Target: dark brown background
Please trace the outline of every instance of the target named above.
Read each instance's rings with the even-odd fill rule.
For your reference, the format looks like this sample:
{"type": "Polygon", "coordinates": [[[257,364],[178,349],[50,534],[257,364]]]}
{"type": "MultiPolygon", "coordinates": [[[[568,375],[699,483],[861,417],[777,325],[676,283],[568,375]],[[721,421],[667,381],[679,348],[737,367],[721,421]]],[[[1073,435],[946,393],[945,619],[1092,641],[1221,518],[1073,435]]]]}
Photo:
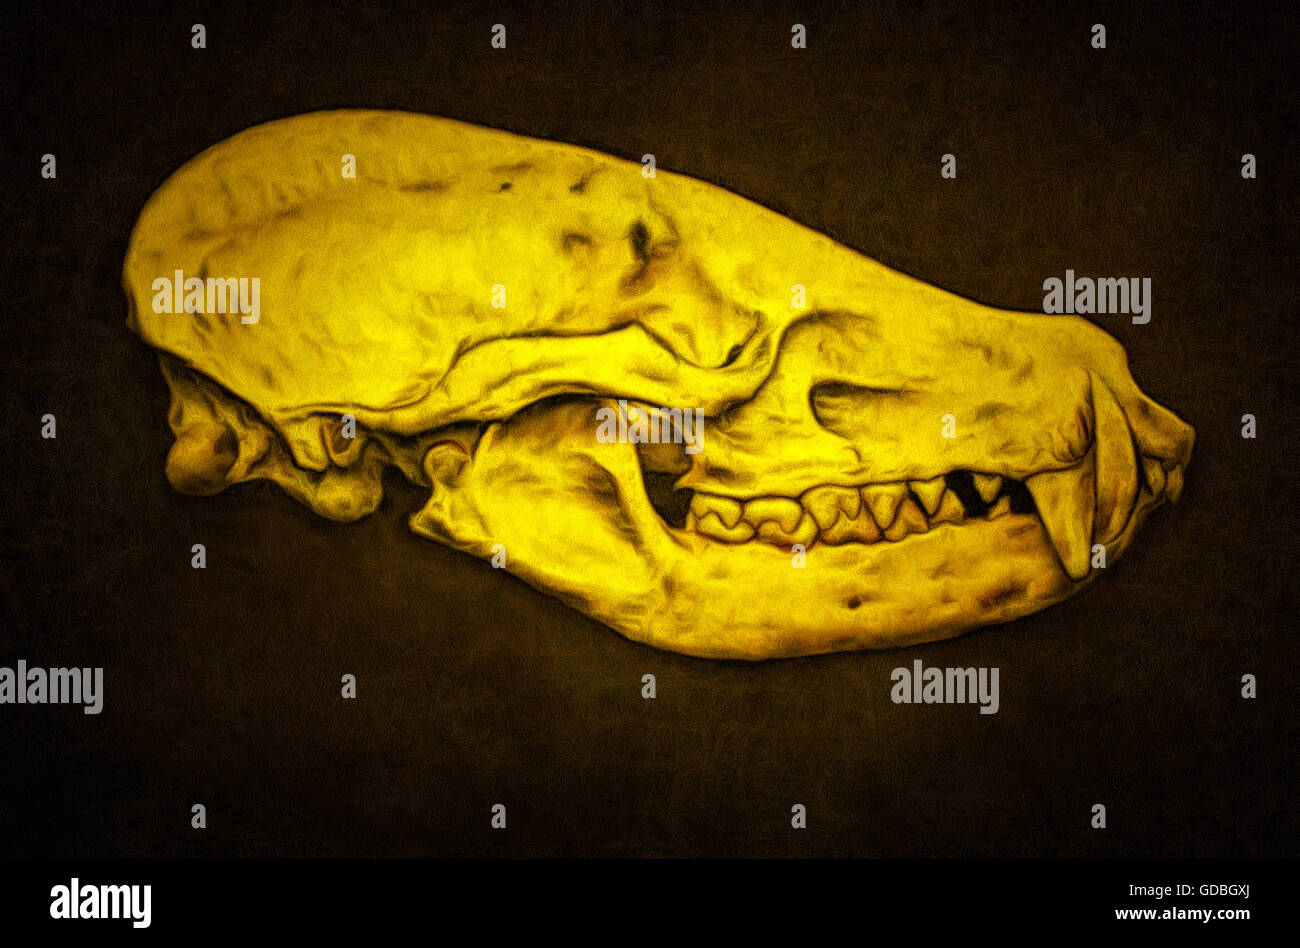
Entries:
{"type": "Polygon", "coordinates": [[[32,9],[4,21],[3,91],[15,108],[5,174],[3,606],[0,663],[105,665],[107,709],[95,718],[68,707],[0,707],[0,855],[881,855],[1250,856],[1295,854],[1295,230],[1294,20],[1188,3],[1178,12],[950,4],[857,3],[747,12],[631,4],[612,10],[438,3],[411,10],[242,4],[158,14],[32,9]],[[150,352],[126,330],[120,268],[131,224],[154,188],[195,153],[254,123],[330,107],[395,107],[448,116],[659,162],[745,194],[917,277],[995,306],[1040,310],[1044,278],[1065,272],[1152,277],[1156,299],[1150,325],[1098,317],[1127,347],[1139,385],[1194,424],[1199,438],[1182,505],[1156,514],[1125,558],[1078,598],[1029,618],[931,647],[750,665],[694,660],[632,644],[488,565],[412,537],[403,524],[420,495],[394,478],[381,511],[356,526],[325,522],[266,484],[239,486],[211,499],[177,495],[164,480],[167,392],[150,352]],[[1001,713],[981,717],[974,706],[896,706],[889,701],[890,670],[912,662],[1001,668],[1001,713]],[[509,805],[508,832],[488,829],[492,803],[509,805]],[[43,412],[58,415],[57,442],[37,437],[43,412]],[[208,805],[209,829],[188,829],[192,803],[208,805]],[[359,700],[339,698],[340,675],[359,676],[359,700]],[[1090,830],[1089,808],[1107,804],[1111,828],[1090,830]],[[793,802],[809,806],[809,829],[789,829],[793,802]],[[808,25],[809,49],[790,49],[791,23],[808,25]],[[1240,178],[1241,153],[1258,155],[1259,180],[1240,178]],[[189,48],[191,23],[207,24],[208,50],[189,48]],[[57,154],[58,180],[39,179],[39,157],[57,154]],[[208,545],[208,570],[189,568],[192,543],[208,545]],[[1259,440],[1240,438],[1242,413],[1258,415],[1259,440]],[[958,180],[938,177],[943,152],[958,156],[958,180]],[[658,675],[658,700],[638,697],[642,674],[658,675]],[[509,27],[507,51],[488,47],[494,22],[509,27]],[[1238,696],[1245,672],[1259,676],[1258,701],[1238,696]],[[1089,47],[1094,21],[1108,26],[1108,50],[1089,47]]]}

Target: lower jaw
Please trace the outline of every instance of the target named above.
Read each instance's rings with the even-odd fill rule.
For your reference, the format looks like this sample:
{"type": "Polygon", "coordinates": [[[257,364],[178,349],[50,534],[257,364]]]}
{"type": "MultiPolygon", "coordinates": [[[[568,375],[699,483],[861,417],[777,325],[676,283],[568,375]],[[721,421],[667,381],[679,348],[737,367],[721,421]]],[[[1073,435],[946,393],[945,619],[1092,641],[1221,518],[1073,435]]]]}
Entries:
{"type": "Polygon", "coordinates": [[[800,557],[767,544],[725,544],[664,524],[649,503],[635,450],[630,445],[596,443],[588,407],[567,405],[489,429],[468,459],[426,465],[434,488],[429,503],[410,520],[415,532],[490,560],[499,549],[510,572],[636,641],[692,656],[754,660],[851,650],[898,647],[952,637],[975,627],[1008,621],[1060,601],[1080,586],[1064,573],[1039,518],[1025,513],[937,526],[896,543],[816,545],[800,557]],[[520,458],[544,458],[547,462],[521,466],[520,458]]]}
{"type": "MultiPolygon", "coordinates": [[[[847,650],[893,648],[950,638],[976,627],[1009,621],[1058,602],[1079,587],[1063,571],[1039,520],[1031,515],[1009,515],[990,521],[944,524],[896,543],[814,546],[802,557],[761,545],[729,547],[689,534],[677,535],[681,554],[673,566],[675,593],[667,603],[668,621],[650,624],[645,642],[703,657],[753,659],[807,655],[847,650]]],[[[621,616],[610,616],[609,624],[619,629],[621,616]]]]}

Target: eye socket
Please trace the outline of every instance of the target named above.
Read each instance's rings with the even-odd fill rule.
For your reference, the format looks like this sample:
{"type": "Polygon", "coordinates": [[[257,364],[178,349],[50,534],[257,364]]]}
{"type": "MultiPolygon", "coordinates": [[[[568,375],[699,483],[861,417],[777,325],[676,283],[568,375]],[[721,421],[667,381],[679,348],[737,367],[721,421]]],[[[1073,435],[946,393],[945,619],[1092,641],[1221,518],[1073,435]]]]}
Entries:
{"type": "Polygon", "coordinates": [[[744,349],[744,343],[738,343],[731,348],[728,352],[725,359],[722,364],[722,368],[732,365],[744,349]]]}

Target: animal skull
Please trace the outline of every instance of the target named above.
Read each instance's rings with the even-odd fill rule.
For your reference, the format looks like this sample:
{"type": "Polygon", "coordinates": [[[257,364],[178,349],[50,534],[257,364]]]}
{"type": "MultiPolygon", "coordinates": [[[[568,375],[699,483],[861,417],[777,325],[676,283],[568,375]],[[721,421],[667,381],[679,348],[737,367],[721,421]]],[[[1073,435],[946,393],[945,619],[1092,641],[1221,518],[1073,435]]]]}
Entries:
{"type": "Polygon", "coordinates": [[[323,517],[350,522],[376,509],[387,465],[431,492],[409,524],[415,532],[486,559],[501,551],[511,572],[635,640],[695,656],[757,659],[926,642],[1027,614],[1067,597],[1122,552],[1151,509],[1180,495],[1193,429],[1138,391],[1118,342],[1082,319],[990,309],[904,276],[776,213],[717,187],[584,149],[410,113],[334,110],[252,127],[202,153],[170,177],[142,210],[123,265],[131,328],[156,350],[172,395],[167,476],[177,490],[205,495],[253,478],[271,479],[323,517]],[[597,414],[622,400],[641,410],[696,409],[706,418],[700,454],[673,444],[604,443],[597,414]],[[190,277],[260,279],[258,321],[206,311],[159,313],[160,287],[178,271],[190,277]]]}

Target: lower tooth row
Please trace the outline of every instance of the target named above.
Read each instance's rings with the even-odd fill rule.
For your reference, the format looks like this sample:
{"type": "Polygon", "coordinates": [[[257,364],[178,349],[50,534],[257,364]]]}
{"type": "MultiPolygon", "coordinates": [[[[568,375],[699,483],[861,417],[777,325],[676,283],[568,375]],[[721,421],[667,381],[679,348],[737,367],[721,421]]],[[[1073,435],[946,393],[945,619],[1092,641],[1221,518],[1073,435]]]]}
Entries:
{"type": "MultiPolygon", "coordinates": [[[[733,544],[755,540],[786,548],[800,543],[806,549],[816,543],[830,544],[896,542],[911,534],[926,532],[932,525],[963,522],[966,518],[963,504],[951,490],[947,490],[941,477],[930,481],[871,485],[860,489],[826,486],[810,489],[798,501],[782,497],[762,497],[742,503],[736,499],[696,492],[693,496],[686,527],[712,539],[733,544]]],[[[992,519],[1010,513],[1010,500],[999,496],[1003,479],[990,475],[975,475],[975,486],[982,499],[992,505],[985,518],[992,519]]]]}

